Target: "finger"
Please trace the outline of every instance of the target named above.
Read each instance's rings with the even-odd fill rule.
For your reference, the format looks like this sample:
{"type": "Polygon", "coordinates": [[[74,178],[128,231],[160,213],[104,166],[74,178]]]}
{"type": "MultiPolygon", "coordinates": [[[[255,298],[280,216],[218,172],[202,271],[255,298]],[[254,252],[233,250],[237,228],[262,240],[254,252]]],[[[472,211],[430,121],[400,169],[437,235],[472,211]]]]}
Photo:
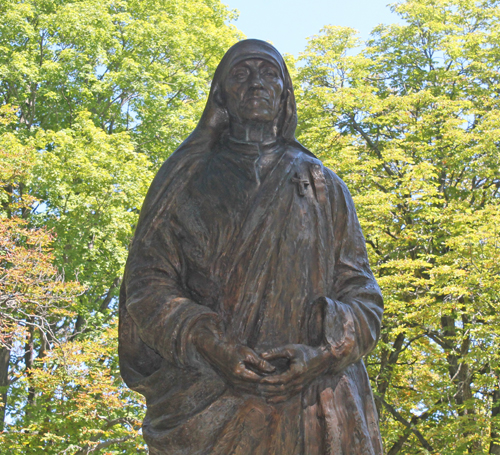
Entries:
{"type": "Polygon", "coordinates": [[[295,393],[296,390],[302,389],[302,384],[295,384],[287,383],[289,384],[273,385],[264,385],[260,384],[257,389],[265,396],[285,395],[286,394],[295,393]]]}
{"type": "Polygon", "coordinates": [[[302,397],[302,404],[303,408],[304,408],[317,404],[318,400],[318,387],[317,385],[313,385],[306,389],[305,392],[302,397]]]}
{"type": "Polygon", "coordinates": [[[238,381],[233,383],[234,386],[240,391],[254,395],[259,393],[258,392],[258,391],[255,385],[255,384],[248,382],[238,381]]]}
{"type": "Polygon", "coordinates": [[[265,400],[269,403],[277,404],[288,400],[288,399],[292,397],[288,394],[283,394],[285,395],[279,395],[271,397],[265,400]]]}
{"type": "Polygon", "coordinates": [[[294,357],[292,352],[291,351],[288,347],[278,347],[280,348],[275,348],[268,351],[261,353],[261,357],[266,360],[273,360],[281,358],[285,358],[290,359],[294,357]]]}
{"type": "Polygon", "coordinates": [[[249,364],[253,366],[257,369],[263,372],[268,374],[273,373],[276,369],[275,367],[265,360],[256,354],[252,352],[251,352],[249,353],[248,353],[245,359],[245,363],[249,364]]]}
{"type": "Polygon", "coordinates": [[[303,375],[300,374],[300,372],[295,372],[287,384],[290,387],[299,387],[303,385],[304,383],[304,379],[303,375]]]}
{"type": "Polygon", "coordinates": [[[282,384],[283,385],[265,385],[259,384],[258,389],[261,394],[265,396],[269,396],[282,395],[287,393],[288,391],[286,386],[282,384]]]}
{"type": "Polygon", "coordinates": [[[286,384],[290,381],[295,377],[295,373],[293,371],[289,370],[288,371],[280,375],[268,376],[260,379],[261,384],[286,384]]]}
{"type": "Polygon", "coordinates": [[[242,379],[246,381],[255,382],[259,382],[262,378],[262,377],[252,371],[245,368],[240,369],[242,370],[237,370],[235,373],[238,379],[242,379]]]}
{"type": "Polygon", "coordinates": [[[278,404],[278,403],[286,401],[289,398],[285,397],[274,397],[266,400],[267,403],[274,404],[278,404]]]}
{"type": "Polygon", "coordinates": [[[299,393],[300,393],[301,389],[300,387],[296,387],[286,393],[272,396],[268,398],[266,398],[266,401],[270,403],[278,403],[286,401],[290,399],[299,393]]]}

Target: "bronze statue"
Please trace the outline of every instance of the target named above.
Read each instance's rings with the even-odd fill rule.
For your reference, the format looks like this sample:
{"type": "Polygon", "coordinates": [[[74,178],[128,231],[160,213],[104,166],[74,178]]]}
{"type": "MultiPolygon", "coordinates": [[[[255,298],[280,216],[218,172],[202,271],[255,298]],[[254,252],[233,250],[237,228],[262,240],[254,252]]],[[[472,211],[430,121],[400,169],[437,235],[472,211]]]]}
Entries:
{"type": "Polygon", "coordinates": [[[122,375],[128,386],[146,396],[147,411],[142,430],[151,454],[174,455],[339,455],[380,455],[382,450],[376,410],[362,357],[374,348],[379,335],[383,306],[381,293],[368,264],[365,243],[348,189],[342,181],[294,138],[297,116],[291,80],[282,56],[268,42],[247,39],[234,45],[226,54],[216,70],[206,108],[196,129],[163,165],[148,191],[129,256],[120,297],[120,361],[122,375]]]}

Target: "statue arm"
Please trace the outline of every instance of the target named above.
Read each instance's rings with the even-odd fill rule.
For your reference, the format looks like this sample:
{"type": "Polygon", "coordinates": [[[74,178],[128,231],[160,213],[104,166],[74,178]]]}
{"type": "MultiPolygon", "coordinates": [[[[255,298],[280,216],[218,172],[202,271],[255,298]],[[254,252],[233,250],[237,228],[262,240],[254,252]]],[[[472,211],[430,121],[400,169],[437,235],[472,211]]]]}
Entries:
{"type": "Polygon", "coordinates": [[[380,290],[369,266],[365,242],[350,193],[344,183],[333,174],[330,187],[333,216],[333,223],[335,243],[334,253],[335,257],[335,269],[331,293],[332,299],[326,297],[317,302],[322,305],[323,321],[323,339],[335,358],[335,370],[339,371],[369,353],[375,346],[379,338],[383,308],[383,302],[380,290]]]}
{"type": "Polygon", "coordinates": [[[125,281],[127,297],[126,304],[127,310],[137,326],[141,339],[165,359],[179,366],[191,365],[197,361],[197,354],[190,340],[190,332],[193,327],[202,323],[215,331],[219,330],[220,322],[219,316],[207,307],[194,302],[184,290],[183,281],[183,261],[177,241],[164,222],[149,238],[136,240],[131,249],[125,273],[125,281]]]}
{"type": "Polygon", "coordinates": [[[169,232],[170,225],[165,222],[149,239],[134,242],[130,253],[125,275],[127,297],[126,301],[127,309],[137,326],[142,340],[168,361],[180,367],[212,368],[231,385],[249,393],[257,393],[257,386],[261,378],[261,374],[270,374],[275,368],[248,347],[226,341],[219,315],[206,306],[196,303],[185,291],[185,268],[179,246],[174,235],[169,232]],[[255,371],[248,368],[250,364],[255,371]]]}

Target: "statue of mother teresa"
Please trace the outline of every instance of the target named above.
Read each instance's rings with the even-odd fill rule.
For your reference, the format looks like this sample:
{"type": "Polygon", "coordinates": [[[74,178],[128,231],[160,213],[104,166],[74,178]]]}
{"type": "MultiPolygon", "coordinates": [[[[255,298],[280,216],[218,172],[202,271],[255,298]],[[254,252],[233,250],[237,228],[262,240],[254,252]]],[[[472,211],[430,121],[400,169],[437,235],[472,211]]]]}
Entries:
{"type": "Polygon", "coordinates": [[[120,297],[119,349],[121,373],[128,386],[146,396],[147,410],[142,432],[152,455],[382,455],[378,419],[363,357],[373,349],[379,336],[383,307],[381,293],[368,264],[365,243],[349,191],[342,181],[294,138],[297,116],[292,84],[283,58],[273,46],[260,40],[244,40],[229,49],[216,70],[207,104],[198,126],[159,170],[146,196],[126,266],[120,297]]]}

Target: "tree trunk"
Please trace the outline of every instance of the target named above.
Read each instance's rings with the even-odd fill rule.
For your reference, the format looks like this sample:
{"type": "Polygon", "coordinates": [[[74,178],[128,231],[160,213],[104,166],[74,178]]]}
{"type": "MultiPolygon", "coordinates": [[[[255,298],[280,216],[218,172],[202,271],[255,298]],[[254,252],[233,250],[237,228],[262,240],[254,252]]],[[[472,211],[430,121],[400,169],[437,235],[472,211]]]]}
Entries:
{"type": "Polygon", "coordinates": [[[10,359],[10,350],[6,347],[0,347],[0,413],[0,432],[4,431],[6,410],[8,394],[9,378],[8,378],[10,359]]]}
{"type": "Polygon", "coordinates": [[[28,338],[26,342],[25,352],[25,356],[24,356],[28,382],[28,405],[32,405],[34,400],[35,391],[31,383],[31,378],[32,374],[31,369],[33,368],[34,356],[34,339],[35,331],[33,326],[30,326],[28,338]]]}
{"type": "MultiPolygon", "coordinates": [[[[394,342],[390,354],[386,349],[381,356],[381,364],[379,372],[375,380],[377,387],[377,392],[380,397],[385,398],[385,395],[390,383],[393,371],[402,350],[403,344],[405,340],[405,333],[400,333],[396,338],[394,342]]],[[[376,405],[379,418],[382,416],[383,408],[380,401],[376,401],[376,405]]]]}
{"type": "MultiPolygon", "coordinates": [[[[462,409],[459,413],[459,415],[468,417],[469,422],[477,420],[476,411],[472,402],[473,396],[471,388],[472,378],[472,374],[469,363],[459,361],[468,354],[471,342],[470,337],[466,337],[462,342],[454,351],[447,354],[448,366],[450,377],[456,388],[456,392],[454,398],[457,405],[462,409]]],[[[452,342],[458,338],[458,334],[455,319],[450,316],[443,316],[441,319],[443,333],[446,339],[452,342]]],[[[481,453],[481,443],[478,439],[474,439],[468,449],[468,453],[472,454],[481,453]]],[[[467,438],[474,435],[474,433],[465,428],[463,434],[467,438]]],[[[462,322],[465,328],[469,321],[464,316],[462,322]]]]}
{"type": "Polygon", "coordinates": [[[406,429],[396,442],[387,453],[387,455],[396,455],[400,452],[404,445],[407,440],[408,440],[412,433],[411,430],[406,429]]]}
{"type": "Polygon", "coordinates": [[[500,383],[497,383],[498,387],[494,390],[493,395],[493,402],[491,416],[491,439],[489,451],[489,455],[500,455],[500,442],[496,442],[500,440],[500,427],[499,423],[500,415],[500,383]]]}

